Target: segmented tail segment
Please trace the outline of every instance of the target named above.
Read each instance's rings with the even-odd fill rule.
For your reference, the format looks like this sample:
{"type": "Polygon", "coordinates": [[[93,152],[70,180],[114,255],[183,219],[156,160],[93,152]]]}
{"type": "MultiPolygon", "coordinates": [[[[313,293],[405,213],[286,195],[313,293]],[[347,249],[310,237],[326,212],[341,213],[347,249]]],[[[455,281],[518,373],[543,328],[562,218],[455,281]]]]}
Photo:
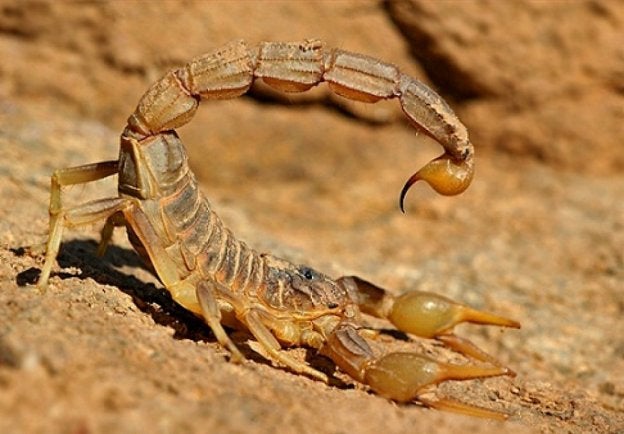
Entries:
{"type": "Polygon", "coordinates": [[[147,91],[128,120],[128,126],[124,134],[138,139],[180,127],[190,121],[197,109],[200,98],[209,99],[234,98],[247,92],[255,79],[260,78],[269,86],[285,92],[303,92],[325,81],[333,92],[348,99],[370,103],[385,99],[398,98],[402,108],[411,124],[441,144],[446,151],[412,175],[401,190],[399,206],[404,212],[404,199],[409,188],[417,181],[424,180],[437,192],[444,195],[455,195],[464,191],[471,183],[474,171],[474,150],[465,127],[442,98],[426,85],[400,72],[397,67],[368,56],[339,49],[326,49],[320,40],[307,40],[302,42],[264,42],[255,47],[250,47],[243,41],[235,41],[218,50],[194,59],[184,66],[167,74],[147,91]]]}

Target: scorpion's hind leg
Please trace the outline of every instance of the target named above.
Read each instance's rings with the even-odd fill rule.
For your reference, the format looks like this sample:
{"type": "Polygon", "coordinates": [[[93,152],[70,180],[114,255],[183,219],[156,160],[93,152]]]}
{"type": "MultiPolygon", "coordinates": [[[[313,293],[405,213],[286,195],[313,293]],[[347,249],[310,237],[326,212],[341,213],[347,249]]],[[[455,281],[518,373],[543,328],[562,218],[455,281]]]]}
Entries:
{"type": "Polygon", "coordinates": [[[321,349],[321,353],[328,356],[343,370],[355,379],[367,385],[379,395],[401,402],[417,401],[429,407],[481,417],[502,420],[509,416],[505,413],[459,402],[449,398],[430,400],[422,395],[431,391],[426,387],[450,380],[464,380],[497,376],[507,374],[507,369],[499,366],[458,365],[439,362],[420,354],[403,352],[391,353],[377,358],[368,344],[350,324],[344,323],[336,327],[329,337],[326,345],[321,349]]]}
{"type": "MultiPolygon", "coordinates": [[[[400,330],[424,338],[434,338],[442,342],[447,346],[471,358],[501,366],[496,359],[479,348],[470,341],[453,334],[453,328],[458,324],[463,322],[516,328],[520,328],[520,323],[504,317],[481,311],[460,304],[437,294],[419,291],[409,291],[399,296],[395,296],[383,289],[354,275],[339,279],[340,283],[346,287],[356,301],[363,312],[381,318],[386,318],[396,327],[400,330]]],[[[509,368],[506,373],[510,375],[516,375],[509,368]]]]}
{"type": "Polygon", "coordinates": [[[124,218],[122,212],[118,212],[108,217],[101,231],[100,242],[97,249],[97,256],[100,257],[104,256],[106,250],[112,239],[113,232],[116,227],[124,227],[127,223],[124,218]]]}
{"type": "Polygon", "coordinates": [[[61,187],[92,182],[112,175],[118,172],[118,161],[106,161],[70,168],[56,170],[51,178],[50,202],[49,207],[49,236],[46,245],[46,251],[45,262],[37,285],[41,288],[46,288],[53,264],[59,252],[63,230],[67,226],[75,226],[87,224],[106,219],[123,207],[123,199],[113,198],[90,202],[86,204],[68,209],[63,209],[61,195],[61,187]]]}

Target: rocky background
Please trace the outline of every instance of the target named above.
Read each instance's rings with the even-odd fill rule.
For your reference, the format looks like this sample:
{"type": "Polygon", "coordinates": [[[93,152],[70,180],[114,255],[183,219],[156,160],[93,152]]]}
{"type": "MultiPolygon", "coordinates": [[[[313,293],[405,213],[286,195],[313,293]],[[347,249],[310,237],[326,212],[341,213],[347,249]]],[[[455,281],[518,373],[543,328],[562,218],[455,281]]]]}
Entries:
{"type": "MultiPolygon", "coordinates": [[[[460,432],[624,433],[624,115],[624,3],[616,1],[501,2],[497,1],[173,2],[53,2],[0,0],[0,433],[211,432],[453,433],[460,432]],[[396,101],[370,106],[354,104],[331,95],[324,85],[302,95],[278,95],[260,86],[241,99],[203,104],[193,122],[180,130],[191,157],[191,163],[212,203],[237,234],[256,248],[307,263],[333,275],[358,274],[398,293],[418,287],[522,321],[519,331],[466,326],[457,329],[519,373],[517,377],[444,384],[435,393],[511,413],[509,421],[503,424],[424,409],[416,404],[398,405],[374,395],[337,372],[330,387],[275,366],[253,351],[245,333],[233,333],[250,361],[233,366],[206,326],[173,304],[156,280],[140,264],[121,230],[103,260],[95,256],[99,227],[68,230],[48,291],[41,295],[33,285],[43,262],[39,247],[46,239],[49,175],[57,168],[116,158],[118,136],[141,95],[164,71],[238,37],[250,41],[320,38],[330,46],[365,53],[393,63],[439,90],[466,124],[477,149],[478,169],[474,184],[460,197],[444,198],[419,185],[407,197],[405,216],[397,210],[398,193],[406,177],[441,150],[407,126],[396,101]]],[[[397,341],[386,333],[377,342],[379,349],[400,346],[461,363],[462,358],[426,341],[397,341]]],[[[115,194],[114,179],[68,190],[67,204],[115,194]]],[[[331,363],[300,348],[289,352],[331,371],[331,363]]]]}

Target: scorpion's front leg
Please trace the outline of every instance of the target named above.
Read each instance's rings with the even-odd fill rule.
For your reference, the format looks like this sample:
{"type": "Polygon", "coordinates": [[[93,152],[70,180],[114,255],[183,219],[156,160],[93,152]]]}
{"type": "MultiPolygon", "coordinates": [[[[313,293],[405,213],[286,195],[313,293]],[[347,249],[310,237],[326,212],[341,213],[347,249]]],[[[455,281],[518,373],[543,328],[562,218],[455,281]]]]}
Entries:
{"type": "MultiPolygon", "coordinates": [[[[453,328],[458,324],[463,322],[516,328],[520,328],[520,323],[504,317],[481,311],[460,304],[437,294],[419,291],[409,291],[399,296],[395,296],[383,289],[356,276],[340,277],[339,282],[346,287],[362,312],[381,318],[387,319],[400,330],[424,338],[434,338],[442,342],[447,346],[469,357],[500,366],[500,362],[490,355],[486,353],[470,341],[453,334],[453,328]]],[[[515,375],[512,370],[507,370],[506,374],[515,375]]]]}
{"type": "Polygon", "coordinates": [[[457,365],[438,362],[428,357],[414,353],[398,352],[376,357],[367,342],[361,337],[353,326],[347,323],[341,323],[333,330],[321,352],[329,357],[343,370],[353,378],[367,385],[381,396],[401,402],[418,401],[429,407],[481,417],[503,420],[507,418],[507,414],[463,403],[447,398],[431,400],[421,396],[427,392],[426,386],[434,385],[447,380],[464,380],[504,375],[509,373],[506,368],[498,366],[457,365]]]}

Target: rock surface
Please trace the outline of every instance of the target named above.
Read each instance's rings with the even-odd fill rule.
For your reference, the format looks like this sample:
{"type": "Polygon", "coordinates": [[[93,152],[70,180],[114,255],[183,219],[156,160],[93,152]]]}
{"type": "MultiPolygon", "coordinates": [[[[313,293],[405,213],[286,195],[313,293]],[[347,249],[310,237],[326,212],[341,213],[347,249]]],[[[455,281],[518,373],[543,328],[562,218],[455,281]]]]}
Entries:
{"type": "MultiPolygon", "coordinates": [[[[414,432],[624,432],[624,425],[624,281],[624,53],[620,42],[624,10],[621,2],[359,2],[159,2],[72,3],[4,0],[0,5],[0,193],[3,205],[0,209],[0,433],[199,432],[414,432]],[[260,250],[271,251],[336,276],[355,273],[399,293],[417,287],[520,320],[524,328],[510,331],[464,326],[458,330],[514,369],[518,377],[443,384],[436,393],[513,414],[505,425],[386,401],[338,373],[331,387],[275,367],[248,347],[246,334],[234,333],[250,360],[243,365],[231,364],[207,327],[175,305],[140,263],[120,230],[103,260],[95,256],[99,227],[68,230],[48,291],[41,295],[32,285],[43,262],[36,249],[46,238],[49,177],[52,169],[116,158],[118,135],[143,91],[167,68],[240,36],[251,42],[317,37],[334,46],[364,53],[398,64],[402,70],[435,86],[465,121],[477,148],[478,168],[474,184],[461,197],[443,198],[420,186],[409,193],[406,216],[397,211],[397,194],[405,178],[440,150],[406,126],[395,103],[359,107],[331,96],[323,86],[299,97],[276,95],[260,88],[240,99],[204,104],[193,122],[179,131],[189,149],[192,165],[217,210],[240,237],[260,250]]],[[[68,190],[65,200],[69,205],[116,194],[113,180],[68,190]]],[[[402,347],[461,362],[460,357],[426,341],[397,342],[383,335],[379,346],[402,347]]],[[[323,359],[293,348],[293,357],[323,359]]]]}

